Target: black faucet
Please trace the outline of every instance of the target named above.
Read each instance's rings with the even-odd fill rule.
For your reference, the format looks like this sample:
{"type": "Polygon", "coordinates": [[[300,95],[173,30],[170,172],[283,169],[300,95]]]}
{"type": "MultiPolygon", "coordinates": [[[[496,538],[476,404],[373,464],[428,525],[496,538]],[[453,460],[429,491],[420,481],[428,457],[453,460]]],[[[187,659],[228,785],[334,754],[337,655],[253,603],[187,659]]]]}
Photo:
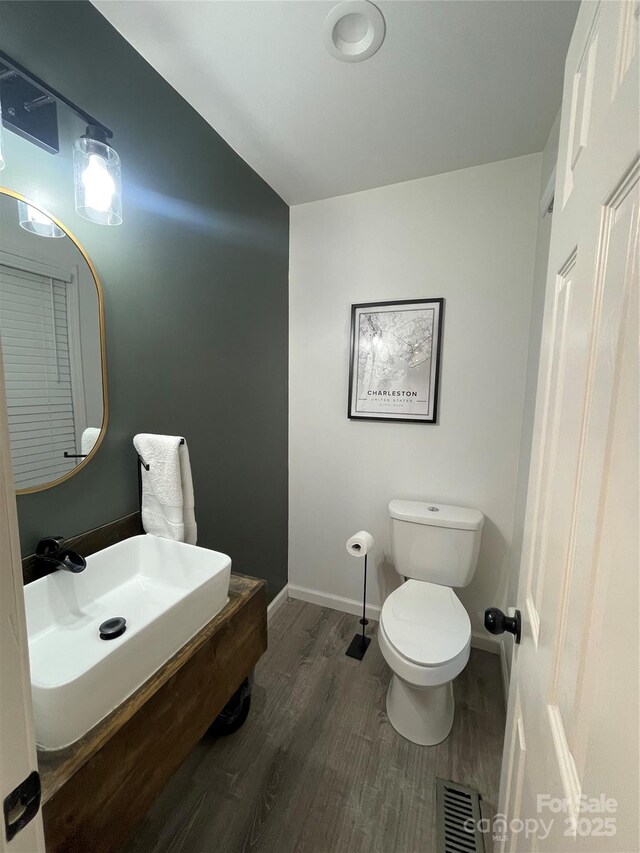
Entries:
{"type": "Polygon", "coordinates": [[[44,574],[59,569],[75,573],[82,572],[86,567],[86,559],[73,550],[63,547],[65,541],[63,537],[47,537],[40,540],[36,548],[35,556],[36,560],[35,568],[44,574]]]}

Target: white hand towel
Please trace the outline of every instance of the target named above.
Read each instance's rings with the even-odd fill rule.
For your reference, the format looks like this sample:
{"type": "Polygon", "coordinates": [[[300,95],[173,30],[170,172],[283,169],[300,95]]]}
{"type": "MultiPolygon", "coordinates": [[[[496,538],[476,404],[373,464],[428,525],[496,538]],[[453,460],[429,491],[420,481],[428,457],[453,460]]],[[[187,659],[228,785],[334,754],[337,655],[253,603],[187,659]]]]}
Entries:
{"type": "Polygon", "coordinates": [[[88,427],[82,432],[81,439],[81,454],[88,455],[93,449],[100,435],[101,430],[100,428],[88,427]]]}
{"type": "Polygon", "coordinates": [[[193,485],[187,443],[181,444],[181,437],[149,434],[138,434],[133,439],[134,447],[149,469],[142,468],[142,524],[147,533],[196,545],[197,537],[197,527],[195,519],[193,485]]]}

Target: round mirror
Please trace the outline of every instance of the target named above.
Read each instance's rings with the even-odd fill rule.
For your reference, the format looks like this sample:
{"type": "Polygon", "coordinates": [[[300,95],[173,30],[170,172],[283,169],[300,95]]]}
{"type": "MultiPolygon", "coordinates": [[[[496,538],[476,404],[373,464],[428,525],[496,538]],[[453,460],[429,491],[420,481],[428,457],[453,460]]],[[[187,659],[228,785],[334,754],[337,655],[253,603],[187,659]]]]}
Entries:
{"type": "Polygon", "coordinates": [[[64,481],[89,461],[102,441],[107,421],[106,374],[102,291],[97,275],[85,251],[63,224],[12,190],[0,189],[0,329],[14,477],[18,494],[43,490],[64,481]]]}

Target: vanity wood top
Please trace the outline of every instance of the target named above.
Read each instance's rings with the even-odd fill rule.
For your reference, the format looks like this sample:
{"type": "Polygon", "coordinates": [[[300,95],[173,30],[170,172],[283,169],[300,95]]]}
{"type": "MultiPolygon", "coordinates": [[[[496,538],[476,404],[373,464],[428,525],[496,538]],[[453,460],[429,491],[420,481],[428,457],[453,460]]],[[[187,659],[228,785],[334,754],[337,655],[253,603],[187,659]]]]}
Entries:
{"type": "Polygon", "coordinates": [[[240,609],[255,595],[262,594],[266,585],[264,581],[232,573],[229,588],[229,600],[223,609],[199,632],[158,670],[136,691],[102,721],[79,740],[70,746],[58,751],[37,751],[42,790],[42,804],[46,802],[123,727],[138,710],[206,643],[227,624],[240,609]]]}

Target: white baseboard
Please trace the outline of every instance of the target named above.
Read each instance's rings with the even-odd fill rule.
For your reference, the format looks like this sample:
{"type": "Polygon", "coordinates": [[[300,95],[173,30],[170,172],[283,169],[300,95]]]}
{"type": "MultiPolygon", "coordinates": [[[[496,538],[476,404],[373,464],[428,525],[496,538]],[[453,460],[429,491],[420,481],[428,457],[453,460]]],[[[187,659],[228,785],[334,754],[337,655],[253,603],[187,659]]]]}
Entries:
{"type": "Polygon", "coordinates": [[[501,654],[501,642],[498,638],[482,633],[472,631],[471,644],[472,647],[494,654],[499,655],[501,654]]]}
{"type": "MultiPolygon", "coordinates": [[[[360,616],[362,612],[362,602],[360,601],[317,591],[289,584],[288,587],[289,597],[354,615],[360,616]]],[[[380,617],[381,606],[367,604],[366,611],[367,618],[378,621],[380,617]]]]}
{"type": "Polygon", "coordinates": [[[287,600],[289,596],[289,588],[287,583],[283,588],[274,598],[267,607],[267,617],[268,623],[272,620],[276,613],[287,600]]]}

